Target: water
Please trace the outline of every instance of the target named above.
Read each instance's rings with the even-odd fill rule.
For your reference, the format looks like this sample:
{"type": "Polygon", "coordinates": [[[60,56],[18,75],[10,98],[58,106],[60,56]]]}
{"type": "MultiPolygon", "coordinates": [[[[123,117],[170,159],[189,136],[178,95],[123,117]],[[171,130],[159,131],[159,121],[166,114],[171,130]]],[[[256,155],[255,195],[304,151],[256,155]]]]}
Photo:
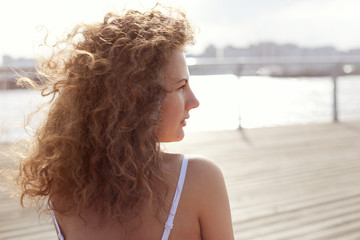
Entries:
{"type": "MultiPolygon", "coordinates": [[[[27,133],[31,133],[31,127],[35,128],[36,124],[31,124],[25,128],[25,124],[28,120],[30,114],[37,110],[38,107],[43,103],[45,99],[40,96],[40,92],[31,90],[16,89],[18,90],[0,91],[0,137],[1,135],[0,142],[14,141],[29,137],[27,133]]],[[[39,120],[38,116],[34,121],[39,120]]]]}
{"type": "MultiPolygon", "coordinates": [[[[330,77],[306,78],[276,78],[255,76],[238,78],[233,75],[211,75],[207,76],[192,76],[190,82],[194,92],[200,101],[200,107],[191,111],[186,131],[206,131],[235,129],[240,125],[245,128],[253,128],[269,126],[296,124],[303,124],[313,122],[328,122],[332,120],[332,83],[330,77]]],[[[15,141],[27,136],[23,126],[28,114],[36,110],[37,106],[43,101],[39,92],[28,90],[13,90],[9,91],[0,91],[0,123],[3,135],[0,141],[15,141]]],[[[338,95],[339,117],[340,121],[360,119],[360,76],[339,77],[338,86],[338,95]]],[[[35,127],[40,120],[35,119],[31,126],[35,127]]]]}
{"type": "MultiPolygon", "coordinates": [[[[333,100],[332,96],[333,92],[332,80],[328,77],[306,78],[282,78],[260,77],[259,76],[238,78],[232,75],[222,76],[193,76],[191,81],[195,94],[199,96],[201,108],[192,111],[189,130],[213,130],[234,129],[238,127],[240,122],[242,127],[247,128],[295,124],[303,124],[313,122],[328,122],[332,120],[333,116],[332,108],[333,100]]],[[[347,76],[339,78],[338,85],[338,108],[340,120],[351,120],[360,119],[360,76],[347,76]]]]}

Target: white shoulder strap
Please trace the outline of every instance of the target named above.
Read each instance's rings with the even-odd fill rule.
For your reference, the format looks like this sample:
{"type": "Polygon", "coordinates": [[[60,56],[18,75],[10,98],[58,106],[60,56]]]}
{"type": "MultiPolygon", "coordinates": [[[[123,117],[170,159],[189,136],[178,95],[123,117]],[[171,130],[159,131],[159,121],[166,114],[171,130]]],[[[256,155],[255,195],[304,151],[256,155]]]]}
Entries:
{"type": "Polygon", "coordinates": [[[52,213],[54,221],[58,235],[59,240],[64,240],[64,238],[62,234],[56,218],[54,211],[52,209],[52,213]]]}
{"type": "Polygon", "coordinates": [[[188,158],[184,155],[182,162],[182,164],[178,180],[178,182],[172,205],[170,211],[168,218],[165,224],[165,227],[161,240],[167,240],[170,234],[171,230],[173,226],[173,223],[181,195],[185,179],[187,168],[188,162],[188,158]]]}

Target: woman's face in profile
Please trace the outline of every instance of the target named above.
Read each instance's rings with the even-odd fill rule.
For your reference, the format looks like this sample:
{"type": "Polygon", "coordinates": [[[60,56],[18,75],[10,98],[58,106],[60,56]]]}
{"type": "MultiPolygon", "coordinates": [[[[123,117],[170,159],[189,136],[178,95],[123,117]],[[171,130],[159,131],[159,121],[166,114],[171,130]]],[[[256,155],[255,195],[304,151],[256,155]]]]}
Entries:
{"type": "Polygon", "coordinates": [[[164,70],[165,84],[168,91],[166,97],[161,106],[161,111],[158,135],[158,140],[161,142],[171,142],[183,140],[184,134],[183,127],[186,127],[186,119],[190,117],[189,112],[190,110],[199,106],[199,102],[193,93],[189,85],[189,74],[183,51],[175,50],[170,57],[169,61],[164,70]]]}

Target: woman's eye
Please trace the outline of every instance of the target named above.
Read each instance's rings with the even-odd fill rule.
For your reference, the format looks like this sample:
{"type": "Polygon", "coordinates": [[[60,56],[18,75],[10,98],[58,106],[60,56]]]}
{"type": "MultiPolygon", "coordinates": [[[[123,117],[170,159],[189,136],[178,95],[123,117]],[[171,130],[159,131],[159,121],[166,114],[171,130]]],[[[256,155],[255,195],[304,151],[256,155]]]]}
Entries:
{"type": "Polygon", "coordinates": [[[185,84],[183,85],[182,86],[178,88],[178,90],[182,90],[187,86],[185,84]]]}

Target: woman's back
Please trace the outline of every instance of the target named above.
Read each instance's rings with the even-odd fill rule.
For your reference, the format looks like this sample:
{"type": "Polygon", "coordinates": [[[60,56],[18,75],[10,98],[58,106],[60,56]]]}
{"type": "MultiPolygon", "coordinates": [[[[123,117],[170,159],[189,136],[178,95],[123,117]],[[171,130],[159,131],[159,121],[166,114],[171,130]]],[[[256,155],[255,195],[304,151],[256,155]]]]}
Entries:
{"type": "MultiPolygon", "coordinates": [[[[211,227],[213,221],[219,222],[215,215],[219,214],[230,216],[228,200],[222,197],[223,191],[226,191],[220,170],[212,163],[206,160],[198,158],[189,158],[189,161],[182,193],[176,213],[169,239],[185,239],[189,240],[208,239],[232,239],[231,222],[226,221],[217,226],[211,227]],[[206,234],[202,231],[206,229],[212,230],[213,234],[206,234]],[[213,215],[213,220],[207,217],[206,222],[203,218],[207,215],[213,215]],[[220,207],[226,212],[215,210],[220,207]]],[[[124,223],[114,221],[103,226],[97,226],[97,214],[89,211],[82,217],[86,219],[87,224],[78,216],[67,217],[55,214],[62,232],[66,240],[79,239],[104,239],[153,240],[160,240],[164,230],[164,224],[169,214],[170,209],[168,205],[158,213],[157,210],[148,205],[141,208],[139,215],[124,223]]],[[[169,183],[169,190],[166,196],[166,203],[171,203],[175,192],[182,163],[183,157],[177,154],[164,154],[164,162],[163,167],[165,180],[169,183]]]]}

